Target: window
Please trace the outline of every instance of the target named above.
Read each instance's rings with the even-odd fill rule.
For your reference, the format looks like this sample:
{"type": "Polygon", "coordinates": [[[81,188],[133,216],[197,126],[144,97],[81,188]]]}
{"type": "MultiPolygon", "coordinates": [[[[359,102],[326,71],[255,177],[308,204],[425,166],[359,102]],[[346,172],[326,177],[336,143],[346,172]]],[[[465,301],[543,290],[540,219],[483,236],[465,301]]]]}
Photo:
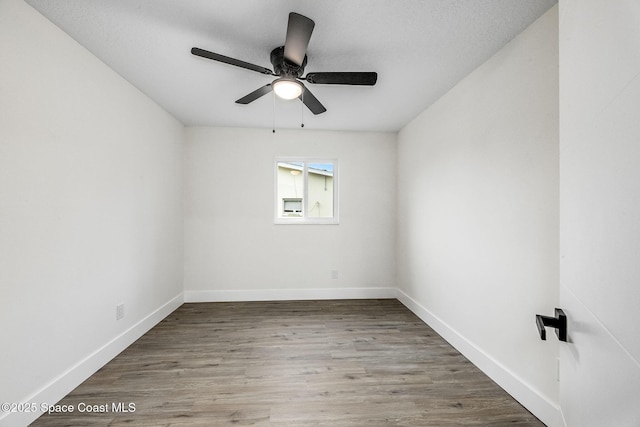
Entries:
{"type": "Polygon", "coordinates": [[[337,183],[337,160],[298,159],[276,159],[276,198],[275,203],[276,209],[275,222],[279,224],[338,224],[337,183]]]}

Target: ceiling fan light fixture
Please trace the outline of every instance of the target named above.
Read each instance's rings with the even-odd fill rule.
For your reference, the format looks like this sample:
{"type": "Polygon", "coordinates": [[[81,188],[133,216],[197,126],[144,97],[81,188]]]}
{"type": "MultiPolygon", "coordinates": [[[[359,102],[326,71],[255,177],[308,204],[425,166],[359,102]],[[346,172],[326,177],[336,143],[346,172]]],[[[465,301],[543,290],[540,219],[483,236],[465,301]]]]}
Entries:
{"type": "Polygon", "coordinates": [[[299,97],[302,93],[303,88],[301,84],[297,80],[293,79],[285,78],[281,78],[275,80],[273,84],[273,89],[276,95],[281,98],[286,100],[290,100],[299,97]]]}

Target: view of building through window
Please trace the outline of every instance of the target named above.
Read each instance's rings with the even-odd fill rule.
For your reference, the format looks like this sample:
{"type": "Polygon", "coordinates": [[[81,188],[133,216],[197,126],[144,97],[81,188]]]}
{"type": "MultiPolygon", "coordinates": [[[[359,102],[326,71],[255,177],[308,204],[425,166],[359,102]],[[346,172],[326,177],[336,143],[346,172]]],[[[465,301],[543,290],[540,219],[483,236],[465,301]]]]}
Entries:
{"type": "Polygon", "coordinates": [[[336,163],[328,161],[318,162],[294,161],[277,161],[277,217],[282,219],[293,218],[322,218],[331,219],[335,217],[334,179],[336,163]]]}

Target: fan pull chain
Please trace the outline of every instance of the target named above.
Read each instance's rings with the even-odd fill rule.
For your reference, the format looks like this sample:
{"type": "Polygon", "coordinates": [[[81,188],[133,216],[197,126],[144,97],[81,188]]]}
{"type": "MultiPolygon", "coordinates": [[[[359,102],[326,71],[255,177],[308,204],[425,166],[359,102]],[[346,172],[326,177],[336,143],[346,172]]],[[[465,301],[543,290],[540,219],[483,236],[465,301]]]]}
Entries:
{"type": "Polygon", "coordinates": [[[304,128],[304,91],[305,93],[304,89],[301,94],[301,128],[304,128]]]}
{"type": "Polygon", "coordinates": [[[272,132],[275,133],[275,116],[276,104],[275,93],[276,92],[272,91],[273,109],[273,121],[272,132]]]}

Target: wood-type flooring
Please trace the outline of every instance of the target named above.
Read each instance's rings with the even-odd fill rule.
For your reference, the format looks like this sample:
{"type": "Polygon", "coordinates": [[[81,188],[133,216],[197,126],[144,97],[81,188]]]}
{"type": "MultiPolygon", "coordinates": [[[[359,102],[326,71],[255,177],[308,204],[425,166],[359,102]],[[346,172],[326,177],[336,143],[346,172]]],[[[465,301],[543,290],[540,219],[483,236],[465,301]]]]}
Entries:
{"type": "Polygon", "coordinates": [[[148,426],[159,427],[208,426],[359,427],[402,426],[544,426],[537,419],[397,300],[333,300],[329,301],[305,301],[184,304],[59,402],[60,405],[73,405],[73,412],[42,415],[32,426],[148,426]]]}

